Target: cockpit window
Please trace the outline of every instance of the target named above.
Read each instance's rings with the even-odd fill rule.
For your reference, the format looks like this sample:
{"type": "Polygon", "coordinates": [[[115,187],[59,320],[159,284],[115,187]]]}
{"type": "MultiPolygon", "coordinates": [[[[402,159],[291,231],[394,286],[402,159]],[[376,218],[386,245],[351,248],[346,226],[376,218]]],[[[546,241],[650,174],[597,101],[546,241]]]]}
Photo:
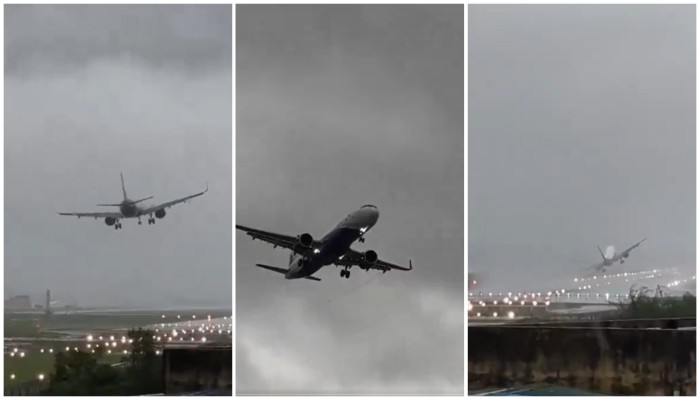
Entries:
{"type": "Polygon", "coordinates": [[[377,207],[373,205],[369,204],[365,204],[367,205],[362,206],[362,208],[367,208],[367,207],[376,209],[377,207]]]}

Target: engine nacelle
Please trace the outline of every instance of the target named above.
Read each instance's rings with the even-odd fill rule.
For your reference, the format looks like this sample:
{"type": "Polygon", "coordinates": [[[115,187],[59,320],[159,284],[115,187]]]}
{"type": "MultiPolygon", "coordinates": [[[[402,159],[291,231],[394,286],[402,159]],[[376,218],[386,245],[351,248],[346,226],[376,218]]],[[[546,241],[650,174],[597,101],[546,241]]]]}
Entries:
{"type": "Polygon", "coordinates": [[[621,256],[624,258],[628,258],[629,257],[629,253],[626,253],[621,256]]]}
{"type": "Polygon", "coordinates": [[[155,212],[155,216],[160,219],[164,218],[166,216],[166,212],[165,209],[160,209],[155,212]]]}
{"type": "Polygon", "coordinates": [[[372,250],[367,250],[363,255],[363,262],[368,265],[374,265],[378,260],[378,256],[376,252],[372,250]]]}
{"type": "Polygon", "coordinates": [[[105,224],[109,226],[113,226],[116,222],[116,219],[113,217],[106,217],[105,220],[105,224]]]}
{"type": "Polygon", "coordinates": [[[307,233],[304,233],[297,237],[297,247],[300,248],[308,249],[312,247],[314,242],[314,240],[311,234],[307,233]]]}

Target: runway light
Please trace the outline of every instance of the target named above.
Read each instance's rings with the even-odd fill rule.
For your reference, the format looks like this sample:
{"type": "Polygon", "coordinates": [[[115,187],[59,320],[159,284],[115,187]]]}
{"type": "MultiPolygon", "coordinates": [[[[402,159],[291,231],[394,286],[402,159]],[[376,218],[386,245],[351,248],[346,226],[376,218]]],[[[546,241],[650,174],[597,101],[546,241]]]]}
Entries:
{"type": "Polygon", "coordinates": [[[53,353],[53,349],[49,349],[49,353],[53,353]]]}
{"type": "Polygon", "coordinates": [[[481,317],[481,313],[479,312],[477,312],[477,317],[481,317]]]}
{"type": "Polygon", "coordinates": [[[497,317],[498,313],[496,312],[494,312],[493,315],[493,317],[497,317]]]}
{"type": "Polygon", "coordinates": [[[534,301],[532,302],[533,306],[537,306],[537,301],[534,301]]]}
{"type": "Polygon", "coordinates": [[[39,380],[43,381],[44,379],[44,374],[39,374],[38,377],[39,380]]]}
{"type": "Polygon", "coordinates": [[[16,378],[15,374],[11,374],[10,377],[11,380],[14,380],[16,378]]]}
{"type": "Polygon", "coordinates": [[[513,311],[509,311],[508,313],[508,317],[509,319],[513,319],[515,315],[513,311]]]}
{"type": "Polygon", "coordinates": [[[93,336],[92,335],[88,335],[87,337],[87,341],[91,341],[93,340],[93,336]]]}

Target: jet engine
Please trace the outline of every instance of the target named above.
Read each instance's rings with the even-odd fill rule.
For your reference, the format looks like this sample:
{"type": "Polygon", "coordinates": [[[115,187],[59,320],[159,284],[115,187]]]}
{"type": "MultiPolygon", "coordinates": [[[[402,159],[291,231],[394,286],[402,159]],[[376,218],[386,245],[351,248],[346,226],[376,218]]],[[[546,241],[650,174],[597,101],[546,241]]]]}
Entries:
{"type": "Polygon", "coordinates": [[[312,236],[308,233],[304,233],[298,237],[297,242],[298,245],[305,248],[310,248],[313,244],[314,241],[312,236]]]}
{"type": "Polygon", "coordinates": [[[115,224],[116,223],[116,219],[113,217],[106,217],[105,220],[105,224],[109,226],[111,226],[115,224]]]}
{"type": "Polygon", "coordinates": [[[363,255],[363,260],[365,264],[373,265],[377,262],[378,258],[378,256],[376,252],[372,250],[367,250],[363,255]]]}
{"type": "Polygon", "coordinates": [[[155,212],[155,216],[160,219],[164,218],[166,216],[166,212],[165,209],[160,209],[155,212]]]}
{"type": "Polygon", "coordinates": [[[621,256],[624,258],[628,258],[629,257],[629,253],[625,253],[621,256]]]}

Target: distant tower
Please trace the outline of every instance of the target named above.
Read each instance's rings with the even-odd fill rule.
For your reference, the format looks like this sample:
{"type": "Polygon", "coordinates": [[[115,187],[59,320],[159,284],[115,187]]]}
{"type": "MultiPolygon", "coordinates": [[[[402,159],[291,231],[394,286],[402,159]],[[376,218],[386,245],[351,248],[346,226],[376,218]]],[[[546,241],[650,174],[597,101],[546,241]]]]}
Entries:
{"type": "Polygon", "coordinates": [[[50,290],[47,289],[46,292],[46,298],[45,311],[46,315],[50,315],[51,314],[50,303],[50,290]]]}

